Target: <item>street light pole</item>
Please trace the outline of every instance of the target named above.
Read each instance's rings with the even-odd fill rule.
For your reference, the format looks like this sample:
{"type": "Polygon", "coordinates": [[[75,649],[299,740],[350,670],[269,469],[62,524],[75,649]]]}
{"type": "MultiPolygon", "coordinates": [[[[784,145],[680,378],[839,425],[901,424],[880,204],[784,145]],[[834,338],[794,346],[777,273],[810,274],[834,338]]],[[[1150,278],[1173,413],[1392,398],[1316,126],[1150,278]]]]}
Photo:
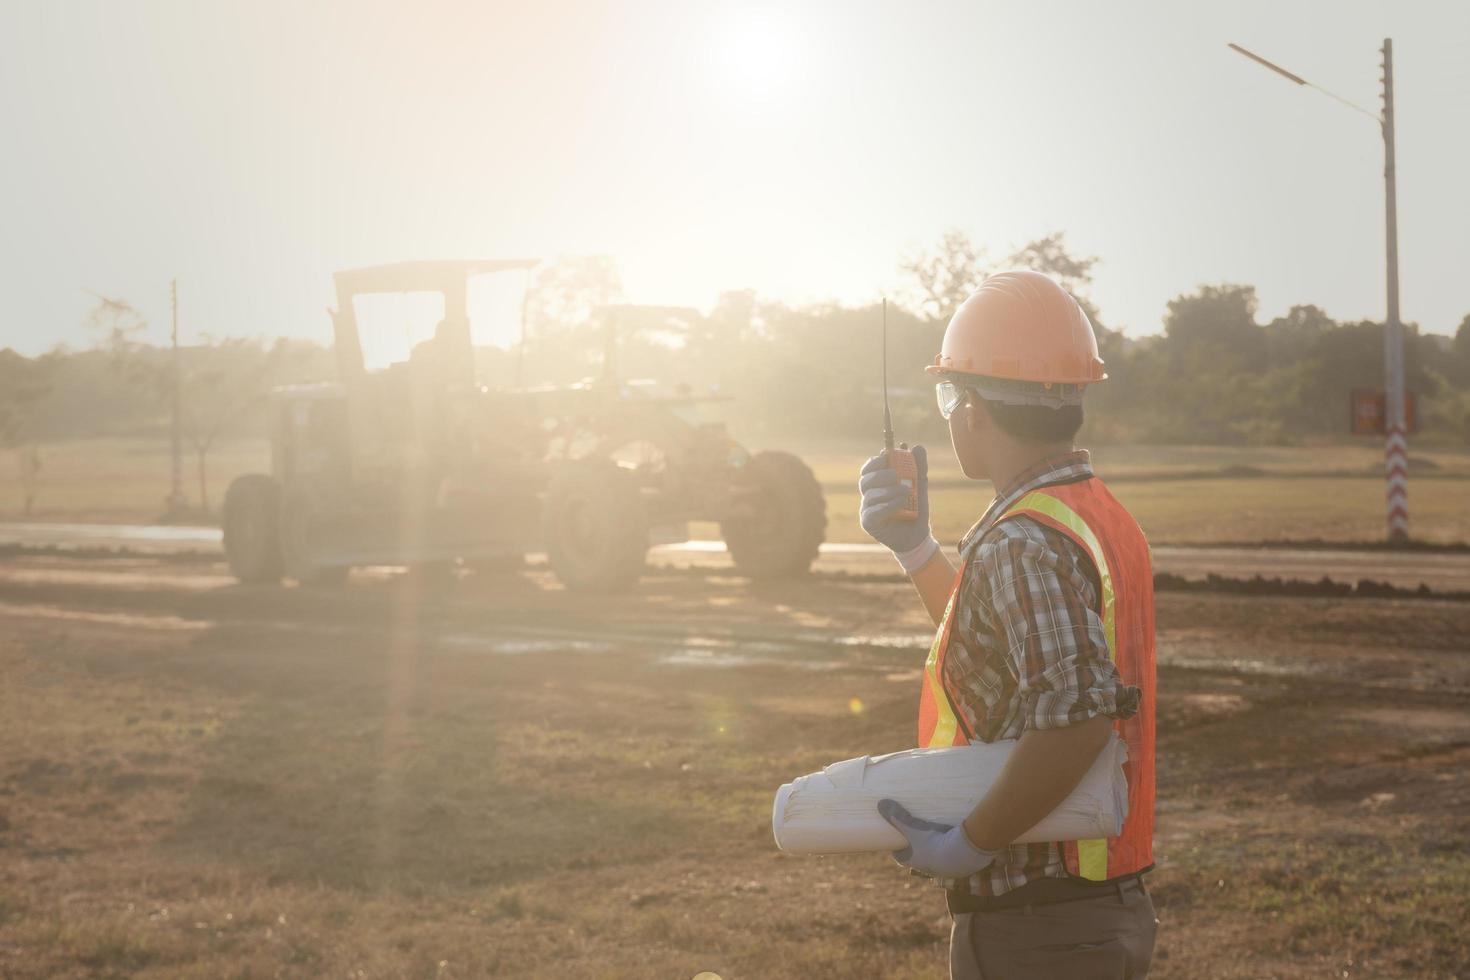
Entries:
{"type": "Polygon", "coordinates": [[[1392,42],[1386,37],[1383,47],[1383,102],[1382,130],[1385,147],[1387,284],[1387,318],[1384,337],[1385,384],[1385,459],[1388,538],[1391,543],[1402,543],[1408,539],[1407,470],[1407,422],[1404,386],[1403,331],[1400,319],[1397,235],[1392,42]]]}
{"type": "Polygon", "coordinates": [[[185,504],[182,482],[181,414],[181,398],[180,355],[178,337],[178,317],[177,284],[176,278],[170,283],[171,305],[171,368],[170,375],[171,397],[171,489],[167,503],[170,516],[176,517],[183,511],[185,504]]]}
{"type": "Polygon", "coordinates": [[[1403,363],[1403,332],[1399,312],[1392,52],[1392,39],[1385,39],[1383,47],[1383,114],[1377,114],[1318,86],[1233,43],[1227,44],[1230,48],[1300,86],[1311,87],[1379,123],[1385,146],[1385,186],[1387,269],[1387,316],[1384,335],[1385,405],[1385,462],[1387,537],[1390,543],[1402,543],[1408,540],[1407,472],[1407,421],[1403,363]]]}

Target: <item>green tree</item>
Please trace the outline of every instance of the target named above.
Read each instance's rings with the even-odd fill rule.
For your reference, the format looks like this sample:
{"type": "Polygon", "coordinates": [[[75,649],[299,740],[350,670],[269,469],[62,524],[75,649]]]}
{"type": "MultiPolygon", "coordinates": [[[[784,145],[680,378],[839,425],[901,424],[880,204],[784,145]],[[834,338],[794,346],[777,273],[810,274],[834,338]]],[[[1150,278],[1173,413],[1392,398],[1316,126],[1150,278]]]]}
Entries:
{"type": "Polygon", "coordinates": [[[768,345],[761,318],[761,307],[754,289],[722,292],[710,314],[694,321],[689,326],[679,369],[680,379],[690,383],[713,387],[723,394],[737,395],[750,380],[761,376],[760,368],[768,345]]]}
{"type": "Polygon", "coordinates": [[[1256,322],[1257,300],[1254,286],[1223,284],[1201,286],[1196,293],[1178,296],[1167,304],[1164,329],[1169,348],[1178,353],[1202,351],[1209,356],[1224,356],[1241,367],[1263,367],[1266,351],[1265,334],[1256,322]]]}
{"type": "Polygon", "coordinates": [[[172,364],[155,350],[137,338],[147,329],[147,322],[140,312],[125,299],[107,297],[92,292],[98,302],[86,317],[86,324],[97,337],[99,349],[105,352],[112,371],[146,403],[155,408],[161,408],[169,395],[172,382],[172,364]]]}
{"type": "Polygon", "coordinates": [[[560,383],[578,380],[594,373],[602,363],[606,346],[596,314],[600,308],[624,301],[624,291],[613,260],[605,255],[561,257],[537,270],[528,289],[525,301],[526,336],[521,371],[525,378],[560,383]]]}
{"type": "Polygon", "coordinates": [[[991,262],[985,249],[974,243],[966,233],[956,228],[944,232],[935,248],[905,257],[900,263],[900,269],[911,277],[917,292],[917,308],[932,320],[947,322],[959,306],[991,275],[1004,269],[1025,268],[1043,272],[1053,277],[1074,295],[1097,327],[1097,310],[1085,296],[1098,258],[1075,256],[1067,249],[1064,232],[1054,232],[1029,242],[1012,252],[999,264],[991,262]]]}
{"type": "Polygon", "coordinates": [[[913,278],[919,294],[918,305],[920,310],[931,319],[947,322],[967,297],[977,289],[990,272],[985,250],[974,243],[966,233],[958,229],[945,230],[936,248],[903,258],[899,267],[913,278]]]}
{"type": "Polygon", "coordinates": [[[182,430],[195,456],[201,513],[210,513],[206,459],[221,432],[268,393],[270,377],[278,371],[293,348],[280,342],[267,350],[256,340],[230,338],[214,341],[206,337],[206,344],[184,350],[181,382],[182,430]]]}
{"type": "Polygon", "coordinates": [[[1072,255],[1066,248],[1064,232],[1055,232],[1030,242],[1010,255],[1004,264],[1006,268],[1025,268],[1044,272],[1050,275],[1081,301],[1079,294],[1084,292],[1092,284],[1092,270],[1098,261],[1097,257],[1081,257],[1072,255]]]}
{"type": "Polygon", "coordinates": [[[30,360],[8,348],[0,351],[0,447],[14,453],[23,504],[23,512],[27,517],[33,513],[43,461],[37,422],[38,411],[51,389],[50,375],[56,366],[57,358],[50,356],[30,360]]]}
{"type": "Polygon", "coordinates": [[[1324,335],[1337,327],[1337,323],[1317,306],[1308,304],[1292,306],[1286,315],[1273,320],[1264,327],[1268,358],[1273,365],[1285,365],[1301,361],[1309,357],[1324,335]]]}
{"type": "Polygon", "coordinates": [[[1168,302],[1159,361],[1152,366],[1157,375],[1153,387],[1154,406],[1169,405],[1169,413],[1158,423],[1170,429],[1172,438],[1206,442],[1274,441],[1279,435],[1262,416],[1263,378],[1267,366],[1265,335],[1254,319],[1257,305],[1254,287],[1228,284],[1202,286],[1194,293],[1182,295],[1168,302]]]}
{"type": "Polygon", "coordinates": [[[1451,378],[1456,385],[1465,388],[1470,388],[1470,314],[1467,314],[1459,324],[1451,344],[1451,378]]]}
{"type": "Polygon", "coordinates": [[[98,347],[115,352],[131,352],[143,346],[137,337],[147,328],[147,321],[131,303],[124,299],[107,297],[94,292],[88,292],[98,301],[86,316],[85,324],[98,337],[98,347]]]}
{"type": "Polygon", "coordinates": [[[525,303],[528,329],[540,335],[549,335],[573,329],[585,323],[599,306],[623,301],[624,295],[621,281],[612,258],[605,255],[564,256],[537,270],[529,287],[525,303]]]}

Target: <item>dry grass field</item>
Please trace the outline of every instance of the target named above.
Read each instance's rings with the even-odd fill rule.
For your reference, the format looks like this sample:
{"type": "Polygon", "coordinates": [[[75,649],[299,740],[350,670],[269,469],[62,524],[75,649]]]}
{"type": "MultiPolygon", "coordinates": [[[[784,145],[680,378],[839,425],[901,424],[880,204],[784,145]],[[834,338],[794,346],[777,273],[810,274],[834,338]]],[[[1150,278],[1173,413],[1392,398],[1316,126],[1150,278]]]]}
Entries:
{"type": "MultiPolygon", "coordinates": [[[[1102,446],[1092,451],[1095,469],[1139,521],[1154,544],[1246,543],[1315,540],[1351,542],[1381,541],[1384,535],[1384,486],[1380,445],[1296,448],[1102,446]]],[[[1412,534],[1421,540],[1442,543],[1470,541],[1470,453],[1462,450],[1414,451],[1410,491],[1412,534]]],[[[983,512],[994,492],[988,483],[969,481],[962,475],[947,444],[931,448],[931,521],[940,540],[957,540],[983,512]]],[[[829,507],[829,536],[834,540],[865,540],[857,521],[856,469],[873,450],[855,446],[841,455],[826,451],[809,455],[826,490],[829,507]]]]}
{"type": "MultiPolygon", "coordinates": [[[[152,439],[93,439],[59,442],[41,447],[42,463],[32,518],[37,520],[118,523],[151,523],[164,513],[170,486],[170,463],[167,436],[152,439]]],[[[206,457],[207,490],[212,509],[218,509],[230,480],[241,473],[270,471],[270,445],[263,440],[222,440],[206,457]]],[[[22,520],[23,496],[18,480],[18,460],[10,454],[0,460],[0,520],[22,520]]],[[[191,506],[198,506],[200,495],[198,464],[193,454],[185,452],[183,473],[184,489],[191,506]]]]}
{"type": "MultiPolygon", "coordinates": [[[[1380,447],[1370,441],[1358,445],[1308,448],[1161,447],[1103,446],[1093,453],[1098,470],[1137,517],[1155,544],[1312,540],[1377,541],[1383,538],[1384,515],[1380,447]]],[[[57,444],[46,449],[35,520],[148,523],[162,512],[168,477],[167,446],[159,440],[92,440],[57,444]]],[[[1414,536],[1432,542],[1470,542],[1470,451],[1416,450],[1410,498],[1414,536]]],[[[984,509],[992,493],[989,484],[967,481],[958,470],[948,445],[935,447],[931,457],[933,523],[940,540],[957,540],[984,509]]],[[[829,541],[867,540],[857,524],[856,469],[873,449],[855,444],[840,450],[800,451],[816,471],[829,499],[829,541]]],[[[223,442],[208,458],[211,501],[217,509],[230,479],[244,472],[269,470],[269,444],[258,440],[223,442]]],[[[21,496],[12,474],[0,467],[0,520],[20,519],[21,496]]],[[[186,460],[186,492],[197,503],[197,477],[191,457],[186,460]]],[[[716,536],[715,526],[695,526],[696,536],[716,536]]]]}
{"type": "MultiPolygon", "coordinates": [[[[910,746],[925,624],[898,584],[820,579],[769,589],[719,575],[657,574],[626,598],[571,598],[538,569],[491,577],[463,576],[438,593],[410,575],[360,573],[341,590],[239,588],[214,564],[17,556],[0,565],[0,975],[7,977],[506,977],[679,978],[712,969],[725,978],[942,977],[948,924],[941,896],[881,855],[818,859],[783,856],[770,839],[770,798],[778,783],[838,759],[910,746]]],[[[1163,978],[1456,977],[1470,960],[1470,860],[1468,856],[1470,603],[1304,600],[1165,594],[1160,597],[1160,809],[1153,891],[1162,923],[1155,975],[1163,978]]]]}

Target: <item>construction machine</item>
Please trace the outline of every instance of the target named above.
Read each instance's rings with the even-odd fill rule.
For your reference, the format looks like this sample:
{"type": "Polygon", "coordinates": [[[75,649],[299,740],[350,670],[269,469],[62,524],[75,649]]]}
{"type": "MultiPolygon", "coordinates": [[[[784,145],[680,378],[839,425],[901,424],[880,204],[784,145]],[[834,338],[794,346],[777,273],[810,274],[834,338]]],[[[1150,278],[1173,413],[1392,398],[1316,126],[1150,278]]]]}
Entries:
{"type": "Polygon", "coordinates": [[[488,566],[543,550],[558,578],[571,588],[616,589],[636,582],[651,544],[687,540],[690,521],[717,522],[737,569],[756,578],[804,573],[815,558],[825,532],[825,498],[811,470],[795,456],[779,452],[748,453],[717,423],[701,420],[692,409],[709,398],[617,378],[614,354],[617,319],[646,308],[620,307],[610,322],[603,376],[570,386],[494,389],[478,383],[467,301],[469,281],[477,276],[531,269],[533,260],[412,262],[336,273],[336,307],[331,311],[338,378],[330,382],[282,387],[274,393],[271,473],[240,476],[227,491],[223,515],[225,553],[233,574],[242,582],[340,583],[353,566],[386,564],[445,568],[456,562],[488,566]],[[438,294],[444,315],[433,331],[398,360],[369,367],[356,302],[365,296],[394,293],[438,294]]]}

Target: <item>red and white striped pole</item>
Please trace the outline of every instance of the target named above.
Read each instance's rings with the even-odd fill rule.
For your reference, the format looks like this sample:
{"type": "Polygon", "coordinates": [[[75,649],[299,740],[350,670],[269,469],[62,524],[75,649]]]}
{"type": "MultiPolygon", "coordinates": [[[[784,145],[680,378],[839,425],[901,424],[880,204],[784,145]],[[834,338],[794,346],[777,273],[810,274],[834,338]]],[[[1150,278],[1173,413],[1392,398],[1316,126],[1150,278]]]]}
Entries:
{"type": "Polygon", "coordinates": [[[1385,150],[1387,270],[1387,316],[1384,335],[1385,383],[1385,456],[1387,535],[1389,542],[1400,543],[1408,540],[1407,461],[1407,417],[1405,406],[1403,351],[1403,330],[1400,322],[1397,243],[1393,84],[1391,39],[1385,39],[1383,47],[1383,89],[1384,109],[1382,127],[1385,150]]]}
{"type": "Polygon", "coordinates": [[[1387,317],[1384,334],[1385,386],[1384,425],[1386,436],[1385,451],[1386,499],[1388,540],[1397,544],[1408,540],[1407,469],[1407,415],[1405,409],[1403,354],[1403,331],[1399,316],[1392,55],[1392,40],[1386,38],[1382,47],[1384,112],[1379,116],[1362,107],[1328,91],[1236,44],[1228,43],[1230,48],[1299,86],[1308,86],[1379,122],[1385,146],[1387,271],[1387,317]]]}
{"type": "Polygon", "coordinates": [[[1401,543],[1408,539],[1407,480],[1407,440],[1402,427],[1389,428],[1385,447],[1387,522],[1389,541],[1401,543]]]}

